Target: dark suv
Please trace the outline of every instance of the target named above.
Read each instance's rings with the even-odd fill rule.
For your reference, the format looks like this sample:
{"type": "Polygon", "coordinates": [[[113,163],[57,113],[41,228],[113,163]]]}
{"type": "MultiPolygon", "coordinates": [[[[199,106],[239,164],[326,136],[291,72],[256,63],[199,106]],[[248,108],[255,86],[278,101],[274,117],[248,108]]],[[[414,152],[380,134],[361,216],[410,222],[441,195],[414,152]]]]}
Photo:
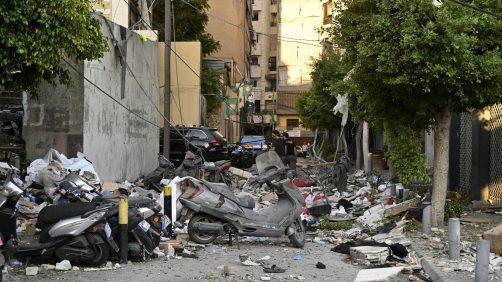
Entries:
{"type": "MultiPolygon", "coordinates": [[[[170,161],[176,164],[181,163],[184,158],[188,148],[191,151],[195,153],[200,152],[206,161],[216,161],[228,159],[227,141],[223,137],[223,135],[214,128],[204,127],[186,127],[178,126],[174,128],[171,128],[170,135],[170,161]]],[[[163,129],[161,129],[160,136],[160,152],[163,152],[163,129]]]]}

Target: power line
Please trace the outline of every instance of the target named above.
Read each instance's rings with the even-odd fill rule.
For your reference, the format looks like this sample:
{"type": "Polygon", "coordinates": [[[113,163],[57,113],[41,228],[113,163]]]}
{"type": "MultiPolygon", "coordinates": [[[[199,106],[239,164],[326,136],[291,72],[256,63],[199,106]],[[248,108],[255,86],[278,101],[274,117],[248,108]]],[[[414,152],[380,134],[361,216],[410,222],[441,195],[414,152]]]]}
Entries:
{"type": "Polygon", "coordinates": [[[152,122],[148,120],[131,110],[121,103],[115,98],[109,94],[93,82],[86,77],[85,76],[85,75],[80,72],[70,63],[65,59],[62,60],[79,75],[85,80],[88,82],[101,92],[107,96],[119,105],[130,113],[134,115],[144,121],[158,128],[160,128],[159,126],[152,122]]]}
{"type": "Polygon", "coordinates": [[[500,19],[502,19],[502,15],[494,13],[479,7],[474,5],[457,0],[448,0],[450,1],[463,6],[468,7],[470,8],[481,12],[497,18],[500,19]]]}
{"type": "MultiPolygon", "coordinates": [[[[165,122],[167,122],[170,126],[172,128],[183,138],[187,147],[188,147],[187,142],[190,143],[190,141],[176,128],[177,127],[172,125],[172,122],[161,113],[156,104],[157,103],[154,103],[146,92],[141,84],[133,72],[122,53],[122,49],[118,48],[121,58],[123,58],[123,62],[126,66],[131,75],[136,82],[140,88],[142,92],[147,98],[152,105],[153,105],[157,112],[161,115],[165,122]]],[[[111,35],[113,39],[113,43],[116,44],[118,42],[112,29],[107,20],[103,15],[102,17],[103,19],[107,25],[109,29],[111,35]]],[[[205,160],[201,153],[201,159],[202,157],[205,162],[205,160]]],[[[197,148],[200,152],[201,149],[197,147],[197,148]]]]}
{"type": "Polygon", "coordinates": [[[245,28],[233,23],[228,21],[225,19],[211,14],[201,10],[190,3],[184,0],[180,0],[184,3],[201,13],[205,13],[209,16],[235,27],[247,32],[252,31],[250,32],[254,32],[257,34],[266,36],[275,39],[280,40],[278,41],[292,42],[318,47],[323,47],[322,45],[318,44],[314,44],[300,41],[300,40],[307,41],[309,39],[304,39],[294,38],[276,35],[257,32],[251,29],[246,30],[245,28]]]}

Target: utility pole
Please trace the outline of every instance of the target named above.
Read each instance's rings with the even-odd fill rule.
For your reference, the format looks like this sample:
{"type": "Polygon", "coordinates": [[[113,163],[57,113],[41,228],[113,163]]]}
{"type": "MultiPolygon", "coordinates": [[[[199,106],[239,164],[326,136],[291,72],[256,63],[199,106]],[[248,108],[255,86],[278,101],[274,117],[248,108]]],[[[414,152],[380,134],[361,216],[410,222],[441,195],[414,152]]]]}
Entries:
{"type": "Polygon", "coordinates": [[[168,160],[170,156],[170,114],[171,82],[170,78],[171,46],[171,31],[172,19],[171,4],[172,0],[165,0],[165,24],[164,31],[165,41],[164,68],[165,72],[164,85],[164,118],[165,116],[163,131],[163,154],[168,160]]]}

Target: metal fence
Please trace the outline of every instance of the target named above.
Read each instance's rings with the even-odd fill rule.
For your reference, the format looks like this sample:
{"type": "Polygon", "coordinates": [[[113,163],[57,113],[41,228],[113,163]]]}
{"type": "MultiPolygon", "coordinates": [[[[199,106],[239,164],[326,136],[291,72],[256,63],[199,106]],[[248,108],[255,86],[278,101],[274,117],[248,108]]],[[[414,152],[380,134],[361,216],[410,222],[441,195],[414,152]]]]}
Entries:
{"type": "Polygon", "coordinates": [[[458,175],[458,187],[460,191],[473,195],[481,195],[480,189],[488,188],[489,199],[495,202],[502,202],[502,104],[497,104],[478,112],[466,112],[459,115],[459,123],[456,127],[452,125],[456,130],[451,132],[453,139],[457,138],[458,147],[450,147],[453,151],[453,155],[458,154],[458,163],[454,162],[450,162],[450,166],[454,166],[453,174],[458,175]]]}
{"type": "Polygon", "coordinates": [[[490,133],[490,148],[489,171],[489,189],[490,199],[497,201],[502,201],[502,104],[497,104],[490,108],[487,126],[490,133]]]}

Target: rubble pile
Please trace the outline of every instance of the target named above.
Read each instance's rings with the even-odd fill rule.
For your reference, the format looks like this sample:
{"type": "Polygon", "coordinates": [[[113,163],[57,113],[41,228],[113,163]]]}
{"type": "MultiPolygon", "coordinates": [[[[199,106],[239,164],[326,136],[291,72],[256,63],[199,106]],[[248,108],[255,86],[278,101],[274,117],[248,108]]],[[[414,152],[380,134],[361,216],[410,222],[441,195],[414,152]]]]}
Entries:
{"type": "MultiPolygon", "coordinates": [[[[476,241],[480,239],[480,233],[474,230],[471,236],[462,235],[460,260],[448,260],[448,235],[445,229],[433,228],[431,235],[423,235],[417,228],[425,202],[429,201],[429,194],[419,195],[415,191],[404,188],[402,184],[389,182],[379,173],[366,174],[362,171],[349,172],[349,166],[342,161],[326,166],[303,166],[298,177],[291,180],[291,185],[302,192],[306,205],[301,216],[307,231],[307,241],[328,246],[327,251],[346,255],[348,263],[361,268],[355,281],[385,281],[390,278],[405,281],[419,281],[434,277],[438,273],[430,272],[431,268],[439,269],[444,273],[474,273],[476,258],[476,241]]],[[[127,181],[120,183],[102,182],[91,164],[81,153],[75,158],[70,159],[55,150],[50,150],[44,158],[35,161],[28,167],[25,181],[15,178],[16,183],[26,188],[19,200],[17,231],[20,238],[37,236],[36,224],[38,215],[44,207],[75,201],[70,196],[71,184],[87,192],[77,200],[82,202],[91,201],[96,197],[116,196],[125,194],[131,197],[147,195],[161,202],[163,195],[157,188],[166,185],[176,186],[183,178],[165,179],[163,171],[159,170],[154,175],[138,179],[132,183],[127,181]],[[151,178],[160,176],[161,180],[155,185],[151,185],[151,178]]],[[[217,244],[196,244],[190,241],[186,224],[174,227],[172,238],[162,237],[152,256],[163,260],[177,259],[198,259],[200,250],[211,248],[214,255],[227,248],[217,244]]],[[[275,205],[279,197],[265,185],[251,185],[256,176],[256,166],[246,170],[231,168],[225,172],[232,186],[227,190],[239,198],[245,195],[254,198],[256,211],[275,205]]],[[[88,271],[118,269],[120,265],[109,262],[101,268],[79,268],[64,260],[54,264],[46,264],[25,267],[21,261],[17,264],[27,276],[31,276],[52,271],[88,271]]],[[[242,265],[252,267],[263,267],[265,273],[281,273],[287,271],[280,266],[268,264],[266,257],[257,259],[244,255],[238,259],[242,265]]],[[[490,273],[500,272],[502,265],[502,250],[499,243],[494,243],[490,255],[490,273]]],[[[274,238],[242,236],[236,242],[278,244],[274,238]]],[[[497,242],[502,236],[502,227],[497,227],[485,233],[485,238],[497,242]]],[[[476,228],[476,214],[464,217],[463,226],[476,228]]],[[[0,162],[0,174],[6,174],[12,167],[0,162]]],[[[227,234],[219,239],[219,243],[231,242],[231,236],[227,234]]],[[[327,266],[319,261],[314,267],[321,270],[327,266]]],[[[271,276],[263,275],[261,281],[268,281],[271,276]]],[[[293,259],[302,261],[302,255],[296,255],[293,259]]],[[[292,277],[299,280],[304,277],[292,277]]]]}

